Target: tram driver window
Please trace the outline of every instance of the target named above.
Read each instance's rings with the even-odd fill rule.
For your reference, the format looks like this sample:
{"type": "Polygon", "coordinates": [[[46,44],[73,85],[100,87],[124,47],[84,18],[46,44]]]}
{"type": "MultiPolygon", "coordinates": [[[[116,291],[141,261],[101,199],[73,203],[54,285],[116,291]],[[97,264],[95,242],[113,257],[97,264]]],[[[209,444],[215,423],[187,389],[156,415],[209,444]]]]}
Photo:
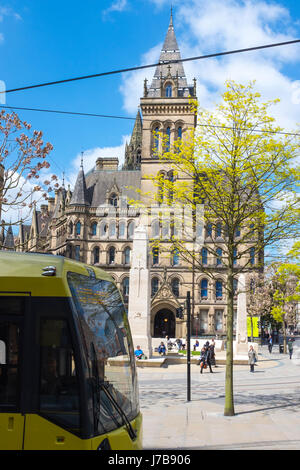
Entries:
{"type": "Polygon", "coordinates": [[[65,320],[51,319],[41,318],[40,328],[40,410],[45,413],[49,417],[59,421],[67,427],[72,428],[77,427],[79,423],[79,391],[73,351],[69,331],[65,320]]]}
{"type": "Polygon", "coordinates": [[[1,411],[15,410],[19,409],[19,374],[20,352],[19,348],[20,342],[22,322],[21,318],[24,313],[24,298],[20,297],[1,297],[0,304],[0,407],[1,411]]]}
{"type": "Polygon", "coordinates": [[[18,404],[18,374],[19,352],[18,344],[19,342],[19,329],[18,325],[11,322],[0,322],[0,396],[0,407],[4,406],[9,408],[13,407],[14,409],[18,404]]]}

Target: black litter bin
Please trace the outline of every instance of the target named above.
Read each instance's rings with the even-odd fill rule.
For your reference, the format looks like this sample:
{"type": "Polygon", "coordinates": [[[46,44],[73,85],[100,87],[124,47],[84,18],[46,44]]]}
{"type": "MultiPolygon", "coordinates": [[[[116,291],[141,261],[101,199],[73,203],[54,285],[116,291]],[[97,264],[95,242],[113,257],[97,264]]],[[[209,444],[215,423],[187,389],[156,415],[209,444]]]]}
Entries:
{"type": "Polygon", "coordinates": [[[282,353],[284,352],[284,345],[283,344],[279,344],[279,352],[282,353]]]}

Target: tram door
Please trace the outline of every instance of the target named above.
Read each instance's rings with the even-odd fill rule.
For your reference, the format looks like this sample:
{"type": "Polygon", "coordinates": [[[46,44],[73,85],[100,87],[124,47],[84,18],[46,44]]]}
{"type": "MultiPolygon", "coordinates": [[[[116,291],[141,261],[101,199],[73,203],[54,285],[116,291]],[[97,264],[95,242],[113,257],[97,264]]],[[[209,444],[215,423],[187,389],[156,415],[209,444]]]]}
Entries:
{"type": "Polygon", "coordinates": [[[23,443],[24,417],[20,411],[20,375],[21,337],[24,307],[24,298],[12,297],[2,297],[0,292],[0,437],[1,435],[0,449],[9,450],[15,450],[22,449],[23,443]]]}

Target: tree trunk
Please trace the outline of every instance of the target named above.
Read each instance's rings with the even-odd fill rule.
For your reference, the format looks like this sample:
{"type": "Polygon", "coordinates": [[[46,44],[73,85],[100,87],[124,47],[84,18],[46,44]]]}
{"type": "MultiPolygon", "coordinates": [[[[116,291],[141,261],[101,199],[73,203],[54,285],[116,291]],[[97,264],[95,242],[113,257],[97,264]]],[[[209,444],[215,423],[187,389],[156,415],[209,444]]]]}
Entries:
{"type": "Polygon", "coordinates": [[[286,335],[287,323],[284,318],[283,323],[283,351],[285,355],[287,352],[287,344],[286,335]]]}
{"type": "Polygon", "coordinates": [[[227,306],[227,330],[226,353],[226,364],[225,387],[225,401],[224,416],[234,416],[235,412],[234,413],[233,382],[233,325],[234,309],[233,307],[234,303],[233,280],[233,276],[232,272],[228,275],[227,306]]]}

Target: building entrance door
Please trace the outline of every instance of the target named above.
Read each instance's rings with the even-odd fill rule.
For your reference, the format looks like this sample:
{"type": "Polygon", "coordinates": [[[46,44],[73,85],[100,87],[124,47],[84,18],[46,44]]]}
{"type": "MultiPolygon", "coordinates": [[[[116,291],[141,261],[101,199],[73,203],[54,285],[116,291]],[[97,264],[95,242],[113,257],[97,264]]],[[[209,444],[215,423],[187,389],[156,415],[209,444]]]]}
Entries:
{"type": "Polygon", "coordinates": [[[156,313],[154,323],[154,337],[166,338],[164,337],[168,335],[171,339],[175,337],[175,316],[173,312],[171,310],[167,309],[161,309],[156,313]]]}

